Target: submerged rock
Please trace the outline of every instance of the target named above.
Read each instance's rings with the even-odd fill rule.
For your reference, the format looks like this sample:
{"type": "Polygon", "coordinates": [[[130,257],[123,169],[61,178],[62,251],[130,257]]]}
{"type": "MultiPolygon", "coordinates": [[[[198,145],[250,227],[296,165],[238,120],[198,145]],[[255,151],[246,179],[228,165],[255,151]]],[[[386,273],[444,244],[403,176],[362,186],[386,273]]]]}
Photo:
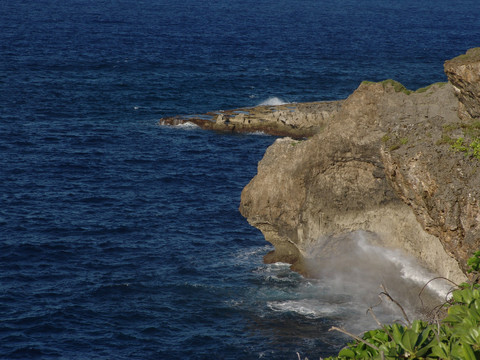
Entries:
{"type": "MultiPolygon", "coordinates": [[[[322,256],[336,256],[325,246],[332,237],[342,242],[342,234],[362,230],[376,234],[377,244],[401,249],[415,257],[431,270],[458,283],[465,279],[466,261],[480,246],[480,144],[478,156],[474,154],[476,137],[480,137],[480,127],[474,124],[480,113],[479,73],[480,53],[477,49],[446,63],[445,68],[449,81],[412,92],[392,80],[379,83],[365,82],[326,119],[315,135],[304,142],[285,137],[275,141],[258,165],[258,173],[242,192],[240,210],[250,224],[261,230],[266,239],[275,246],[275,250],[264,258],[268,262],[282,261],[291,263],[293,269],[311,276],[312,248],[316,248],[314,261],[321,261],[322,256]],[[325,251],[318,251],[324,245],[325,251]]],[[[281,122],[289,123],[294,113],[281,113],[281,122]]]]}

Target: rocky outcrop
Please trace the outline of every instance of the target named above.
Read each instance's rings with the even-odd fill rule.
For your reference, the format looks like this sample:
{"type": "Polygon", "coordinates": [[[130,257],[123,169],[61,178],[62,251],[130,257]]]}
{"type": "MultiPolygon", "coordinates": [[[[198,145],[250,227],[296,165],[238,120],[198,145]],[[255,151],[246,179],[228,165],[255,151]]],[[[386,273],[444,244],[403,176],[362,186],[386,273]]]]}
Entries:
{"type": "Polygon", "coordinates": [[[444,68],[450,83],[454,86],[455,92],[460,101],[459,108],[459,115],[463,120],[468,121],[475,119],[480,119],[480,103],[478,99],[480,98],[480,48],[475,48],[467,51],[466,53],[446,62],[444,68]]]}
{"type": "Polygon", "coordinates": [[[196,116],[181,116],[162,118],[159,123],[162,125],[177,125],[189,122],[197,125],[204,129],[232,133],[240,133],[260,131],[267,134],[279,136],[287,136],[298,139],[312,136],[318,132],[333,118],[340,108],[343,101],[297,103],[278,105],[267,105],[248,108],[243,108],[225,111],[218,111],[196,116]]]}
{"type": "Polygon", "coordinates": [[[401,248],[421,261],[425,265],[436,272],[455,281],[463,281],[467,258],[480,248],[480,161],[471,150],[476,135],[477,127],[472,119],[478,118],[479,101],[478,82],[480,58],[478,50],[471,50],[466,55],[446,63],[445,68],[450,82],[438,84],[413,92],[390,80],[380,83],[364,83],[352,94],[319,133],[305,141],[298,141],[288,138],[278,139],[268,150],[258,166],[258,173],[242,192],[240,210],[252,225],[260,229],[267,240],[275,246],[275,250],[264,258],[267,262],[278,261],[290,262],[295,270],[311,275],[310,261],[321,261],[321,256],[330,256],[327,238],[342,241],[349,232],[364,230],[374,234],[376,241],[386,246],[401,248]]]}

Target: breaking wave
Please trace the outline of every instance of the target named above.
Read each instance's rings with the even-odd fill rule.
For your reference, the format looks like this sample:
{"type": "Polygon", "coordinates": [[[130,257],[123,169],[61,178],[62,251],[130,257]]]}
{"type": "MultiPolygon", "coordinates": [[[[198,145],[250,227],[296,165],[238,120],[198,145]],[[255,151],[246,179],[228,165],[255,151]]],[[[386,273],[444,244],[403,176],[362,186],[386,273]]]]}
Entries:
{"type": "Polygon", "coordinates": [[[260,106],[274,106],[287,104],[288,102],[285,101],[277,97],[271,97],[267,99],[259,104],[257,105],[260,106]]]}
{"type": "Polygon", "coordinates": [[[370,244],[368,232],[354,232],[339,240],[335,238],[333,253],[323,253],[327,250],[319,244],[320,249],[311,249],[312,257],[308,259],[310,269],[314,271],[316,279],[307,279],[291,271],[288,264],[280,263],[264,265],[255,272],[262,277],[260,295],[265,305],[265,312],[288,317],[294,315],[307,319],[315,319],[342,326],[352,331],[363,331],[377,326],[372,317],[365,312],[372,307],[375,314],[382,322],[389,323],[403,319],[400,309],[381,294],[383,285],[394,299],[399,302],[411,318],[425,318],[434,307],[444,301],[451,288],[450,284],[442,280],[433,281],[422,291],[423,286],[436,275],[425,269],[412,258],[400,251],[385,248],[370,244]]]}
{"type": "Polygon", "coordinates": [[[190,130],[199,129],[199,126],[191,122],[186,122],[181,124],[175,125],[176,128],[178,128],[186,130],[190,130]]]}

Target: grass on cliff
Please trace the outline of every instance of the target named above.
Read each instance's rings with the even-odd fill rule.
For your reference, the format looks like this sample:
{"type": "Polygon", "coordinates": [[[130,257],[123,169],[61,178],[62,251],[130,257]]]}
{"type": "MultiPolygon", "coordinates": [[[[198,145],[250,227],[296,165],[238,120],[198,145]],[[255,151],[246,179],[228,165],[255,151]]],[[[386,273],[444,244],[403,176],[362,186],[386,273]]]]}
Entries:
{"type": "Polygon", "coordinates": [[[466,53],[458,56],[450,60],[450,62],[454,61],[460,61],[464,63],[470,61],[477,61],[480,56],[480,47],[478,47],[476,48],[468,49],[466,53]]]}
{"type": "MultiPolygon", "coordinates": [[[[397,324],[383,325],[378,323],[381,328],[365,332],[361,337],[351,334],[340,328],[334,327],[329,330],[339,331],[355,339],[339,352],[337,356],[330,357],[324,360],[371,359],[458,359],[475,360],[480,358],[480,251],[478,251],[468,260],[469,270],[472,274],[471,280],[467,283],[460,284],[452,293],[451,299],[442,306],[447,310],[447,315],[441,320],[430,323],[420,320],[410,321],[404,312],[406,325],[397,324]]],[[[400,304],[391,299],[398,306],[403,310],[400,304]]],[[[390,297],[386,290],[383,294],[390,297]]],[[[299,360],[301,355],[297,353],[299,360]]]]}
{"type": "Polygon", "coordinates": [[[393,151],[398,149],[402,146],[408,144],[409,140],[407,137],[397,138],[396,135],[393,139],[392,136],[389,132],[382,137],[382,142],[385,144],[390,143],[390,145],[388,148],[389,151],[393,151]]]}
{"type": "Polygon", "coordinates": [[[445,144],[449,144],[452,150],[457,152],[461,152],[465,154],[465,156],[475,158],[480,160],[480,121],[469,123],[456,123],[445,125],[442,130],[442,135],[441,140],[437,141],[437,145],[445,144]],[[453,135],[461,132],[462,136],[453,135]]]}
{"type": "MultiPolygon", "coordinates": [[[[402,92],[407,95],[409,95],[415,93],[423,93],[427,91],[431,88],[436,85],[441,87],[447,84],[446,82],[439,82],[420,88],[415,91],[410,90],[405,87],[404,85],[399,82],[392,79],[388,79],[380,82],[383,86],[384,88],[387,86],[391,86],[394,88],[395,92],[402,92]]],[[[362,84],[372,84],[376,82],[367,81],[363,81],[362,84]]]]}

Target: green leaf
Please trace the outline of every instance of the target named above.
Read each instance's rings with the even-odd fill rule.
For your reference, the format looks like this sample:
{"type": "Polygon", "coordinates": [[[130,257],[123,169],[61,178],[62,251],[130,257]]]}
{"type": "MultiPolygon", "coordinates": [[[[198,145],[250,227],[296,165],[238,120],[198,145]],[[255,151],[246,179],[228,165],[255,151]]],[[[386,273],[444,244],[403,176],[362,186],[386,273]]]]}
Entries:
{"type": "Polygon", "coordinates": [[[398,344],[400,344],[402,340],[403,333],[405,332],[405,328],[402,326],[398,324],[392,324],[392,332],[393,340],[398,344]]]}
{"type": "MultiPolygon", "coordinates": [[[[467,260],[467,264],[470,268],[469,272],[475,271],[479,271],[480,269],[480,251],[478,251],[474,253],[472,257],[467,260]]],[[[479,142],[478,144],[478,139],[476,139],[477,142],[475,143],[477,148],[477,154],[475,155],[478,155],[478,148],[479,142]]]]}
{"type": "Polygon", "coordinates": [[[469,345],[473,345],[480,346],[480,327],[476,328],[472,328],[468,330],[461,336],[460,340],[464,343],[469,345]]]}
{"type": "Polygon", "coordinates": [[[446,359],[450,357],[450,347],[446,344],[442,342],[441,342],[433,346],[432,347],[431,352],[433,356],[436,356],[440,358],[441,359],[446,359]]]}
{"type": "Polygon", "coordinates": [[[419,320],[414,320],[412,324],[411,329],[416,333],[420,333],[425,329],[426,325],[423,321],[419,320]]]}
{"type": "Polygon", "coordinates": [[[349,348],[343,348],[338,354],[339,357],[342,357],[355,359],[355,357],[356,353],[352,350],[349,348]]]}
{"type": "Polygon", "coordinates": [[[432,346],[432,344],[427,345],[419,349],[415,352],[415,356],[418,357],[423,357],[426,353],[430,351],[430,349],[432,346]]]}
{"type": "Polygon", "coordinates": [[[462,349],[464,357],[463,359],[468,360],[477,360],[477,359],[473,350],[470,346],[466,344],[462,344],[462,349]]]}
{"type": "Polygon", "coordinates": [[[452,305],[448,310],[448,315],[445,317],[444,322],[453,324],[457,323],[461,323],[463,319],[467,316],[467,309],[465,306],[461,305],[452,305]]]}
{"type": "Polygon", "coordinates": [[[480,313],[480,299],[476,299],[472,302],[471,307],[472,308],[476,310],[476,311],[480,313]]]}
{"type": "Polygon", "coordinates": [[[416,344],[419,337],[419,334],[418,334],[413,331],[409,329],[405,331],[399,344],[407,351],[410,353],[414,353],[416,344]]]}
{"type": "Polygon", "coordinates": [[[469,319],[474,320],[474,322],[479,322],[480,320],[480,312],[479,312],[473,307],[468,309],[467,308],[466,314],[469,319]]]}
{"type": "Polygon", "coordinates": [[[474,300],[473,291],[472,289],[463,289],[461,290],[457,290],[452,293],[452,296],[456,303],[462,303],[468,305],[474,300]]]}

